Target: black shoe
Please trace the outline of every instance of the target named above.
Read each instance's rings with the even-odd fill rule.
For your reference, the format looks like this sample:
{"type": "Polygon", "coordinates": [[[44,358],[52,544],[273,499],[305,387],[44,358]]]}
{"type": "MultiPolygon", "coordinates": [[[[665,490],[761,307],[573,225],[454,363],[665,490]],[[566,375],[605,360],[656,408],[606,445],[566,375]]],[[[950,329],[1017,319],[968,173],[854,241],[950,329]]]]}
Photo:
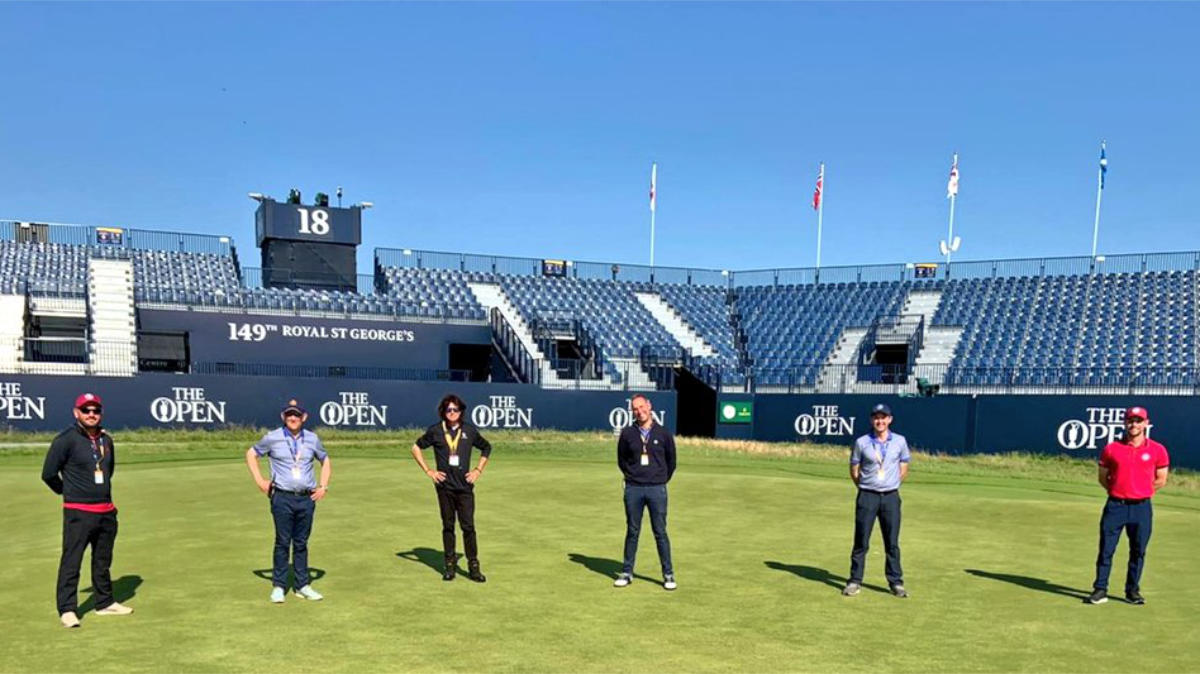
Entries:
{"type": "Polygon", "coordinates": [[[457,556],[452,555],[445,558],[445,564],[442,579],[445,581],[452,581],[456,577],[457,565],[457,556]]]}
{"type": "Polygon", "coordinates": [[[890,586],[890,590],[893,595],[899,598],[908,598],[909,595],[902,584],[895,584],[890,586]]]}
{"type": "Polygon", "coordinates": [[[486,582],[486,577],[481,572],[478,560],[469,560],[468,565],[468,578],[475,582],[482,583],[486,582]]]}
{"type": "Polygon", "coordinates": [[[1136,590],[1133,591],[1130,591],[1125,594],[1126,601],[1131,604],[1138,605],[1145,605],[1145,600],[1141,594],[1136,590]]]}
{"type": "Polygon", "coordinates": [[[1084,600],[1085,603],[1096,605],[1106,603],[1108,599],[1106,590],[1102,589],[1095,589],[1091,595],[1084,600]]]}

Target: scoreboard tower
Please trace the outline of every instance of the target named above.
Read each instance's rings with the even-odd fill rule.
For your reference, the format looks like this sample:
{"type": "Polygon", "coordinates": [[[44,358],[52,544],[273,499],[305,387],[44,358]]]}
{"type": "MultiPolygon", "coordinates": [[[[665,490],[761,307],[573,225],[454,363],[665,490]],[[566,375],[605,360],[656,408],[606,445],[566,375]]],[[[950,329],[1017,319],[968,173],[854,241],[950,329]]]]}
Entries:
{"type": "Polygon", "coordinates": [[[293,197],[283,204],[265,196],[258,197],[259,205],[255,215],[257,245],[261,248],[261,262],[264,287],[357,291],[356,250],[361,241],[362,204],[345,208],[328,206],[327,197],[314,205],[301,205],[298,192],[293,192],[293,197]]]}

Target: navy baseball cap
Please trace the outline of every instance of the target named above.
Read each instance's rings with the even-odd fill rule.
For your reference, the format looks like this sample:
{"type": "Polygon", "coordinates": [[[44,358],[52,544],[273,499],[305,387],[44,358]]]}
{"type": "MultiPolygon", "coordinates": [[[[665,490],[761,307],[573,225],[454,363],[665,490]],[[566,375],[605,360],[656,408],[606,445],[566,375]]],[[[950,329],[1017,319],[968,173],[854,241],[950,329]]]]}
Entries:
{"type": "Polygon", "coordinates": [[[871,410],[871,416],[882,414],[888,416],[893,416],[892,412],[889,406],[882,403],[880,403],[873,406],[871,410]]]}
{"type": "Polygon", "coordinates": [[[281,413],[286,415],[289,412],[295,412],[303,416],[307,413],[296,399],[290,399],[283,408],[281,413]]]}

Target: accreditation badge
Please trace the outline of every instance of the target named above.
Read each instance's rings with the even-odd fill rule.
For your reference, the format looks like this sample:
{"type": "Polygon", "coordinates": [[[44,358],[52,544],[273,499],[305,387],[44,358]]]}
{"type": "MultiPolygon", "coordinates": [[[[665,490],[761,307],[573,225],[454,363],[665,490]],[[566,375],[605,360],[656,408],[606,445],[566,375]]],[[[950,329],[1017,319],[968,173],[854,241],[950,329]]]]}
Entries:
{"type": "Polygon", "coordinates": [[[291,475],[293,479],[298,481],[302,479],[301,468],[297,465],[293,465],[291,471],[291,475]]]}
{"type": "Polygon", "coordinates": [[[104,474],[102,470],[98,469],[94,471],[94,483],[98,485],[104,484],[104,474]]]}
{"type": "Polygon", "coordinates": [[[451,467],[458,467],[460,464],[460,460],[458,454],[451,454],[448,458],[448,462],[451,467]]]}
{"type": "Polygon", "coordinates": [[[646,453],[642,453],[640,459],[640,464],[643,466],[650,466],[650,456],[646,453]]]}

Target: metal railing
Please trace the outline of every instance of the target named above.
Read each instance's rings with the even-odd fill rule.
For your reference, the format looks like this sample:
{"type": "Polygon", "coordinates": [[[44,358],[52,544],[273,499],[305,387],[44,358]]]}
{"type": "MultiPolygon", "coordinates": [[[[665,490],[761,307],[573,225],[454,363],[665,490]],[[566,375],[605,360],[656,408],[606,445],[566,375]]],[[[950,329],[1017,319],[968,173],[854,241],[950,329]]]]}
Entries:
{"type": "Polygon", "coordinates": [[[519,337],[515,328],[511,325],[498,308],[492,307],[490,311],[490,321],[492,329],[492,334],[495,345],[512,368],[519,379],[526,383],[538,384],[541,379],[541,360],[533,357],[519,337]]]}
{"type": "Polygon", "coordinates": [[[759,393],[893,393],[918,395],[922,384],[937,386],[940,394],[1125,394],[1200,395],[1200,367],[1137,368],[1129,367],[967,367],[944,364],[890,365],[859,366],[855,365],[808,364],[782,368],[753,368],[742,386],[723,383],[720,390],[759,393]]]}
{"type": "Polygon", "coordinates": [[[369,295],[374,295],[376,291],[376,278],[371,274],[356,274],[353,279],[341,275],[329,273],[306,273],[298,275],[291,270],[278,268],[243,267],[241,274],[242,287],[249,289],[267,288],[266,282],[309,288],[314,285],[333,286],[326,289],[369,295]]]}
{"type": "Polygon", "coordinates": [[[192,363],[189,370],[195,374],[205,374],[313,378],[341,378],[416,381],[448,381],[465,382],[470,380],[471,371],[467,370],[419,368],[395,368],[360,366],[214,362],[202,361],[192,363]]]}
{"type": "Polygon", "coordinates": [[[0,240],[11,241],[51,243],[109,249],[156,250],[231,256],[234,247],[233,240],[227,236],[174,232],[133,228],[7,220],[0,220],[0,240]]]}
{"type": "MultiPolygon", "coordinates": [[[[1149,272],[1200,271],[1200,252],[1176,252],[1122,254],[1103,256],[1053,257],[972,261],[934,262],[924,268],[915,263],[840,266],[816,268],[776,268],[733,271],[697,268],[656,267],[634,264],[566,260],[565,275],[570,278],[738,288],[752,286],[800,286],[824,284],[894,283],[934,284],[948,280],[1149,272]]],[[[542,276],[542,259],[409,249],[376,248],[376,268],[390,267],[436,269],[523,276],[542,276]]]]}

